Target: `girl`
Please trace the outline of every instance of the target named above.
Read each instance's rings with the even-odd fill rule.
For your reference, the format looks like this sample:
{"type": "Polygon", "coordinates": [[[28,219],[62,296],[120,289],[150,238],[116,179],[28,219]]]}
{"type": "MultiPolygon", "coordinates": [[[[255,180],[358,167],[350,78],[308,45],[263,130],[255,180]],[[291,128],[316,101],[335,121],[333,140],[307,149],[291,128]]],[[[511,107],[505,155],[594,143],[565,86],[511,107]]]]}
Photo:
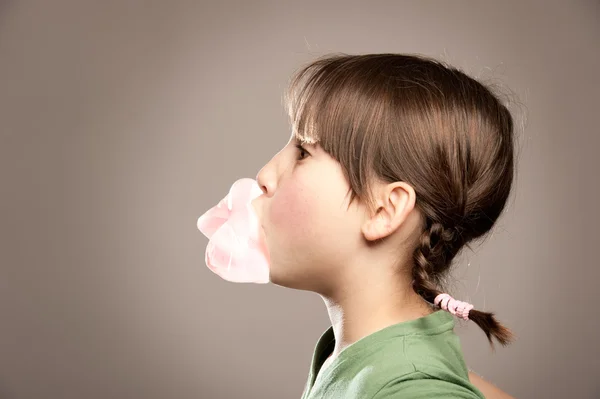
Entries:
{"type": "Polygon", "coordinates": [[[469,304],[452,299],[442,287],[453,260],[462,248],[490,231],[504,209],[513,182],[513,120],[509,112],[489,89],[457,69],[420,55],[384,54],[353,55],[337,54],[323,56],[301,69],[293,76],[285,99],[293,130],[287,145],[261,169],[256,179],[265,194],[252,201],[261,222],[270,256],[270,282],[281,286],[318,293],[325,302],[332,325],[316,343],[303,399],[318,398],[483,398],[483,391],[493,392],[480,378],[482,390],[472,385],[458,339],[453,329],[455,316],[475,322],[484,332],[493,348],[493,339],[506,346],[512,339],[512,332],[500,324],[491,313],[476,310],[469,304]]]}

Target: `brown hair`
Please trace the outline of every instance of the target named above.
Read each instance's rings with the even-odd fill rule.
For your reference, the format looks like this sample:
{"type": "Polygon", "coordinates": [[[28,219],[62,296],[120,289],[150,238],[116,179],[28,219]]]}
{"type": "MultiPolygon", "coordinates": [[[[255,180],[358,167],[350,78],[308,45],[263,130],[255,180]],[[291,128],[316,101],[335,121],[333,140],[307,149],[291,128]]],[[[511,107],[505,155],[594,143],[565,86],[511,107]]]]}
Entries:
{"type": "MultiPolygon", "coordinates": [[[[374,211],[374,202],[371,196],[371,185],[375,180],[387,183],[405,181],[415,189],[416,207],[424,217],[423,230],[413,255],[412,281],[413,289],[431,304],[438,294],[453,259],[463,247],[491,230],[504,208],[511,189],[513,178],[513,119],[509,111],[487,87],[454,67],[421,55],[397,54],[376,54],[354,55],[336,53],[322,56],[298,70],[292,77],[284,99],[296,138],[305,143],[319,143],[323,150],[339,162],[350,185],[351,202],[358,198],[374,211]]],[[[513,333],[496,320],[493,313],[472,309],[468,317],[481,327],[493,348],[492,335],[504,346],[514,339],[513,333]]]]}

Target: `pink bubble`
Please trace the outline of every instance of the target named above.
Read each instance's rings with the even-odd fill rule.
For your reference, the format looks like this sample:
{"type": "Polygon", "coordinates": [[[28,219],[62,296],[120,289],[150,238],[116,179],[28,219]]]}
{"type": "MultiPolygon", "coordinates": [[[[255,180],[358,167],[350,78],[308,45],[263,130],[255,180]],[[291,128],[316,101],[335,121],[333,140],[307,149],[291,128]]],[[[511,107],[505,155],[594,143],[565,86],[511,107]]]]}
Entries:
{"type": "Polygon", "coordinates": [[[233,183],[226,197],[200,217],[197,222],[197,227],[209,240],[206,250],[205,261],[208,268],[222,278],[230,282],[247,283],[269,283],[269,265],[270,259],[266,244],[263,239],[261,224],[252,205],[252,200],[262,195],[262,191],[255,180],[248,178],[242,178],[233,183]]]}

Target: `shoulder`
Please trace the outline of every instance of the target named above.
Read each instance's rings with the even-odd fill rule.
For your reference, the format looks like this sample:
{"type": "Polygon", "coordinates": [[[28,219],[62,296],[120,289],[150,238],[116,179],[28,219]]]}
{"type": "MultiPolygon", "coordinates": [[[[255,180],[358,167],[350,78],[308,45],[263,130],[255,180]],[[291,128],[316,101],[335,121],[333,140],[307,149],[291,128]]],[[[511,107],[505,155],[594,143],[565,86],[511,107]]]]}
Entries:
{"type": "Polygon", "coordinates": [[[435,377],[421,371],[414,371],[390,382],[377,391],[371,399],[399,399],[403,398],[418,399],[430,399],[434,398],[457,399],[481,399],[485,397],[468,383],[462,384],[456,381],[449,381],[435,377]]]}

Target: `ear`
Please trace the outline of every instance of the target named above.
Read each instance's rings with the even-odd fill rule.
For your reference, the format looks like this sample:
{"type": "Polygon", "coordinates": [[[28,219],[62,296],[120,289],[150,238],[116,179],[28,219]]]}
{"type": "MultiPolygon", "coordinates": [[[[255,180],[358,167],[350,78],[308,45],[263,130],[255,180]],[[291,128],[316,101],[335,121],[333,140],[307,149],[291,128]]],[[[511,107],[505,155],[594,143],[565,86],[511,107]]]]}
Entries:
{"type": "Polygon", "coordinates": [[[381,239],[391,234],[399,228],[407,219],[415,204],[416,196],[414,189],[408,184],[404,182],[395,182],[382,187],[375,198],[377,206],[375,214],[369,216],[362,226],[362,232],[366,239],[370,241],[381,239]]]}

